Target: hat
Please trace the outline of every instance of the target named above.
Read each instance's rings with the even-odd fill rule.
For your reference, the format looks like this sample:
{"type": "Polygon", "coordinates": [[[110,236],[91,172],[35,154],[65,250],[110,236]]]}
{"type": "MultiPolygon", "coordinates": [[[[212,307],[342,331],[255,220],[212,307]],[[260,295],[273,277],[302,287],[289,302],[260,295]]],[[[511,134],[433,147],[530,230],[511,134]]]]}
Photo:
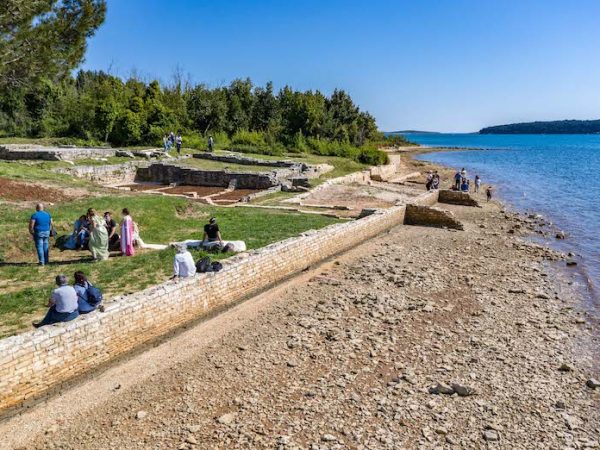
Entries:
{"type": "Polygon", "coordinates": [[[213,217],[209,219],[209,223],[213,224],[214,223],[216,222],[216,218],[214,217],[213,217]]]}

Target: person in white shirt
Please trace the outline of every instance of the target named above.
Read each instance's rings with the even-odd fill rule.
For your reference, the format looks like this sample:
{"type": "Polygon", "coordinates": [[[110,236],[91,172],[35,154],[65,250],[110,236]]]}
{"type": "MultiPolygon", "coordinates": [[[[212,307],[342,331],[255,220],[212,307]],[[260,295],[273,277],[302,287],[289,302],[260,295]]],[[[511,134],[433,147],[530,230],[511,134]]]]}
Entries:
{"type": "Polygon", "coordinates": [[[177,246],[177,252],[174,258],[173,267],[173,278],[184,278],[194,276],[196,273],[196,268],[195,263],[191,254],[187,249],[187,247],[184,243],[177,246]]]}

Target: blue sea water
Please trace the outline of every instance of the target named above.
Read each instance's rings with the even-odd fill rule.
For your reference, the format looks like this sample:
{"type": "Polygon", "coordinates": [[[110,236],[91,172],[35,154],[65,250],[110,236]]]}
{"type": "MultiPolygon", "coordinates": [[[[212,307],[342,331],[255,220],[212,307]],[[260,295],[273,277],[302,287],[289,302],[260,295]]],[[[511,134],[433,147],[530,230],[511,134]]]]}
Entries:
{"type": "Polygon", "coordinates": [[[407,134],[409,139],[422,145],[436,147],[462,147],[480,149],[480,151],[458,151],[424,154],[419,158],[459,169],[465,166],[470,178],[479,174],[483,182],[492,184],[496,194],[510,206],[521,211],[542,214],[567,234],[567,240],[560,244],[562,249],[570,250],[581,257],[581,267],[587,277],[596,299],[600,290],[600,182],[600,135],[489,135],[467,134],[407,134]]]}

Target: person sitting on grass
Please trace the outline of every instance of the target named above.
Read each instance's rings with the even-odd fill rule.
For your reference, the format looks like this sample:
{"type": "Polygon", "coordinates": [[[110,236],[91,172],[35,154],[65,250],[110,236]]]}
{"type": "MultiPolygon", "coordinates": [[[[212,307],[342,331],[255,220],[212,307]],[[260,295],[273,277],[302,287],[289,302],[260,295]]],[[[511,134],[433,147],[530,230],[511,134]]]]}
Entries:
{"type": "Polygon", "coordinates": [[[109,241],[109,250],[115,250],[120,248],[119,243],[120,239],[118,234],[116,233],[117,229],[117,225],[116,221],[112,217],[111,212],[105,212],[104,215],[105,225],[108,233],[109,241]]]}
{"type": "Polygon", "coordinates": [[[75,237],[76,243],[76,248],[80,249],[84,249],[88,244],[89,239],[90,235],[90,224],[86,216],[82,214],[76,222],[75,220],[73,233],[75,237]]]}
{"type": "Polygon", "coordinates": [[[177,253],[174,257],[173,266],[173,278],[185,278],[194,276],[196,273],[196,267],[195,263],[191,254],[188,250],[186,244],[178,244],[176,248],[177,253]]]}
{"type": "Polygon", "coordinates": [[[204,233],[203,237],[202,246],[207,249],[219,248],[223,248],[223,242],[217,222],[216,217],[209,218],[209,223],[204,226],[204,233]]]}
{"type": "Polygon", "coordinates": [[[74,283],[73,287],[77,295],[78,307],[79,314],[87,314],[95,310],[100,307],[101,311],[103,308],[101,305],[102,299],[90,298],[90,292],[89,288],[93,285],[88,281],[86,275],[81,271],[74,272],[74,283]]]}
{"type": "Polygon", "coordinates": [[[67,322],[75,319],[79,316],[78,307],[78,297],[74,288],[68,285],[67,277],[63,275],[58,275],[55,280],[58,287],[53,291],[48,303],[49,309],[45,317],[39,322],[34,322],[33,325],[36,328],[43,326],[61,322],[67,322]]]}

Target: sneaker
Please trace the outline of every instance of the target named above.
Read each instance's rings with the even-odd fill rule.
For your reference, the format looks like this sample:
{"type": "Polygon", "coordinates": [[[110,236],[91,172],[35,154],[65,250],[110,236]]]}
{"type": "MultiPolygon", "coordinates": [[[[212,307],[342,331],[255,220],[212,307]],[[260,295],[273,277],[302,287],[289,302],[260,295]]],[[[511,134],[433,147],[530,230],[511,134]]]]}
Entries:
{"type": "Polygon", "coordinates": [[[42,326],[41,322],[32,322],[32,326],[35,328],[40,328],[42,326]]]}

